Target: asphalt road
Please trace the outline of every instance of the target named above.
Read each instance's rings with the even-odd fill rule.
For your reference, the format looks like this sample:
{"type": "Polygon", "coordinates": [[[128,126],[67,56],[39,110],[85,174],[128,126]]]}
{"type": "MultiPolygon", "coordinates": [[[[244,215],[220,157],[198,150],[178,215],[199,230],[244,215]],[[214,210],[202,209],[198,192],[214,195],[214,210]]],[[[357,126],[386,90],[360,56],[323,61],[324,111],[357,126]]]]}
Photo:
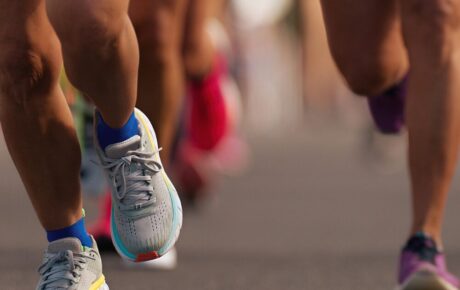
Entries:
{"type": "MultiPolygon", "coordinates": [[[[211,202],[199,211],[186,211],[184,228],[179,244],[179,268],[170,272],[125,269],[117,256],[104,255],[104,266],[109,285],[113,290],[147,289],[164,290],[228,290],[232,289],[283,290],[309,289],[314,290],[393,290],[397,255],[408,227],[409,211],[408,184],[405,171],[404,154],[393,155],[391,170],[383,170],[367,152],[362,132],[358,130],[345,130],[339,126],[318,125],[309,128],[293,129],[277,137],[251,137],[252,161],[248,170],[241,177],[225,179],[211,202]]],[[[3,145],[0,145],[0,193],[0,290],[34,289],[38,276],[36,271],[45,243],[45,237],[36,220],[26,195],[3,145]]],[[[450,199],[445,230],[446,245],[450,266],[454,272],[460,274],[460,236],[458,224],[460,203],[459,184],[457,179],[450,199]]]]}

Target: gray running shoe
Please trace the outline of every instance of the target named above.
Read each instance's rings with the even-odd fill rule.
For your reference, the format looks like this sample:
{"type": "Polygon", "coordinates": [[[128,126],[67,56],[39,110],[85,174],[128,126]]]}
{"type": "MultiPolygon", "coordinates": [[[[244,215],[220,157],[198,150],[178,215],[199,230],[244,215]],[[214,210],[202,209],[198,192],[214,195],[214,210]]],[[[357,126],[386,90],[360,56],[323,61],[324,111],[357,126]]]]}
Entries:
{"type": "Polygon", "coordinates": [[[110,145],[104,151],[96,141],[96,147],[100,159],[101,165],[105,170],[111,186],[112,197],[111,232],[115,248],[122,257],[131,261],[141,262],[156,259],[166,254],[174,245],[178,238],[182,224],[182,206],[176,190],[164,170],[159,155],[160,151],[154,130],[147,117],[139,110],[135,108],[135,116],[139,123],[139,134],[123,142],[110,145]]]}
{"type": "Polygon", "coordinates": [[[93,238],[93,248],[83,247],[79,239],[73,238],[65,238],[50,243],[44,257],[43,262],[39,269],[39,273],[41,277],[36,290],[109,290],[102,272],[102,267],[101,258],[96,243],[93,238]]]}

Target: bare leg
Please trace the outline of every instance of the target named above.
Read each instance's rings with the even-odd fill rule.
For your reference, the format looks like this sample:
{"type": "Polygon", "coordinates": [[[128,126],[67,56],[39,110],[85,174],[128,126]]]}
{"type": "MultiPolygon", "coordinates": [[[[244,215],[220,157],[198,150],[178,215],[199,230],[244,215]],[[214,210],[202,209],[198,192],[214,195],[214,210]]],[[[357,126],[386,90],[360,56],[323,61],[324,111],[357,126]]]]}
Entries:
{"type": "Polygon", "coordinates": [[[304,99],[308,108],[321,111],[328,110],[336,104],[337,99],[343,97],[344,94],[339,92],[344,90],[342,79],[337,70],[329,51],[320,1],[305,1],[299,0],[299,7],[301,10],[302,25],[301,29],[302,37],[302,51],[303,57],[302,70],[303,76],[302,89],[304,99]]]}
{"type": "Polygon", "coordinates": [[[375,95],[392,86],[403,78],[408,69],[408,61],[402,38],[398,4],[396,0],[389,1],[367,0],[358,1],[354,0],[345,0],[341,1],[331,0],[322,0],[322,4],[330,48],[335,61],[352,90],[361,95],[375,95]]]}
{"type": "MultiPolygon", "coordinates": [[[[441,240],[441,227],[447,193],[456,162],[459,138],[459,104],[456,97],[460,89],[456,83],[451,81],[457,77],[459,64],[456,55],[459,43],[457,21],[460,9],[458,1],[447,1],[441,0],[431,1],[413,0],[401,2],[401,12],[398,12],[397,3],[382,2],[346,3],[323,0],[323,7],[325,12],[331,46],[337,61],[350,85],[359,93],[370,94],[398,79],[407,69],[407,61],[404,57],[404,48],[398,31],[400,26],[397,14],[402,13],[404,40],[408,48],[411,67],[411,79],[408,96],[407,113],[407,121],[409,132],[409,163],[412,187],[413,207],[413,222],[411,233],[422,231],[430,235],[440,244],[441,240]],[[356,43],[352,36],[342,31],[344,27],[353,27],[352,23],[374,34],[369,39],[375,39],[383,30],[386,41],[375,46],[364,37],[360,47],[353,47],[356,43]],[[377,55],[373,59],[377,66],[371,65],[369,74],[374,76],[369,80],[366,76],[369,67],[365,64],[356,66],[357,73],[353,73],[353,62],[361,58],[360,54],[368,52],[377,55]],[[363,18],[365,14],[353,15],[348,8],[345,16],[350,23],[341,21],[339,9],[333,10],[334,4],[351,6],[360,4],[356,9],[373,16],[369,19],[363,18]],[[379,15],[387,15],[387,11],[394,11],[390,16],[391,21],[385,20],[378,28],[372,27],[379,15]],[[342,55],[347,52],[357,52],[354,56],[342,55]],[[377,84],[371,85],[375,79],[382,79],[377,84]],[[369,14],[371,7],[377,14],[369,14]],[[347,48],[346,39],[353,50],[347,48]],[[356,18],[365,21],[357,23],[356,18]]],[[[354,27],[352,31],[357,36],[364,36],[354,27]]]]}
{"type": "Polygon", "coordinates": [[[139,58],[136,36],[128,15],[129,0],[101,0],[97,1],[87,0],[48,0],[48,14],[62,43],[66,70],[70,79],[77,88],[92,99],[108,125],[114,128],[122,127],[132,113],[136,102],[139,58]]]}
{"type": "Polygon", "coordinates": [[[59,42],[46,16],[45,4],[43,0],[20,0],[16,1],[0,0],[0,119],[9,150],[40,220],[46,230],[60,229],[73,224],[81,218],[81,200],[79,179],[80,151],[70,112],[65,99],[58,85],[58,79],[62,62],[59,42]]]}
{"type": "Polygon", "coordinates": [[[194,0],[189,3],[188,9],[184,47],[184,57],[185,71],[188,78],[197,79],[204,77],[212,68],[215,55],[215,50],[210,37],[207,31],[207,25],[212,12],[213,0],[194,0]]]}
{"type": "Polygon", "coordinates": [[[460,1],[434,0],[436,1],[409,0],[401,1],[404,37],[408,48],[411,66],[411,78],[408,95],[407,114],[407,123],[409,130],[409,164],[411,176],[414,210],[412,232],[423,231],[433,236],[439,241],[441,240],[441,228],[446,198],[457,161],[460,130],[460,84],[457,80],[460,76],[460,61],[459,57],[460,39],[458,22],[460,15],[460,1]]]}
{"type": "Polygon", "coordinates": [[[106,173],[111,178],[112,202],[112,233],[118,237],[113,240],[118,253],[126,259],[139,262],[155,259],[165,254],[173,245],[178,237],[182,221],[182,210],[177,193],[165,177],[163,168],[158,162],[157,145],[148,119],[141,113],[133,115],[137,94],[139,63],[139,52],[137,39],[134,28],[128,15],[130,0],[48,0],[48,13],[62,42],[65,62],[69,77],[76,87],[92,99],[106,122],[97,122],[97,137],[105,152],[99,152],[99,160],[106,173]],[[137,210],[143,214],[134,216],[132,212],[137,210]],[[162,207],[161,213],[154,209],[162,207]],[[112,143],[104,144],[104,140],[112,143]]]}
{"type": "Polygon", "coordinates": [[[187,0],[162,1],[158,0],[151,1],[147,0],[136,0],[131,2],[129,11],[139,40],[140,57],[138,93],[138,105],[146,114],[155,125],[160,144],[163,148],[163,160],[166,164],[170,155],[170,148],[177,128],[182,99],[185,93],[184,86],[183,64],[181,58],[181,53],[184,18],[187,0]]]}

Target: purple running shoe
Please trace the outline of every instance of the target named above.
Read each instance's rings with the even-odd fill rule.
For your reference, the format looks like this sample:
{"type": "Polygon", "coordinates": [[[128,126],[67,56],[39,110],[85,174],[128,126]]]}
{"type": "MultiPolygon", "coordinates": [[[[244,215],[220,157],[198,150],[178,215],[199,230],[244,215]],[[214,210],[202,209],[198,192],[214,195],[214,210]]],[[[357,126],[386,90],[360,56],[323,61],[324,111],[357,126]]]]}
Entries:
{"type": "Polygon", "coordinates": [[[434,240],[423,233],[418,233],[411,237],[402,251],[400,262],[399,277],[399,285],[396,290],[458,290],[459,284],[458,279],[447,270],[444,254],[438,249],[434,240]]]}
{"type": "Polygon", "coordinates": [[[408,77],[406,76],[402,81],[379,95],[368,97],[368,103],[372,117],[379,131],[385,134],[395,134],[399,133],[404,125],[404,120],[405,100],[407,89],[408,77]]]}

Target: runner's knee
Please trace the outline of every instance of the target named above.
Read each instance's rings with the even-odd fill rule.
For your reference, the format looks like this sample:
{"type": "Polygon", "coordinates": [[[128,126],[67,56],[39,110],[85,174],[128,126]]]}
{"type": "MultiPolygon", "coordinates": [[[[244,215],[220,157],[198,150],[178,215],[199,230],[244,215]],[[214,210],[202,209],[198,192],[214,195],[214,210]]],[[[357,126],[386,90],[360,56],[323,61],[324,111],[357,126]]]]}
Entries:
{"type": "MultiPolygon", "coordinates": [[[[183,56],[182,54],[185,70],[188,76],[194,76],[203,69],[203,58],[208,59],[212,62],[214,58],[214,47],[210,38],[210,37],[204,28],[201,35],[195,35],[195,37],[186,37],[183,47],[183,56]]],[[[206,72],[210,69],[204,64],[206,72]]],[[[209,66],[213,65],[210,62],[209,66]]]]}
{"type": "Polygon", "coordinates": [[[13,101],[20,106],[24,106],[28,101],[36,99],[38,97],[46,97],[49,92],[57,85],[60,70],[61,62],[59,50],[59,44],[56,38],[50,41],[55,43],[46,51],[36,48],[24,37],[11,41],[11,39],[0,39],[0,43],[2,43],[0,50],[0,95],[4,101],[10,102],[13,101]]]}
{"type": "Polygon", "coordinates": [[[138,39],[141,55],[141,62],[157,66],[166,66],[172,61],[177,62],[181,52],[182,44],[183,16],[186,1],[182,0],[171,0],[167,1],[161,0],[139,0],[130,2],[130,17],[136,31],[138,39]]]}
{"type": "Polygon", "coordinates": [[[177,27],[176,18],[171,12],[166,9],[160,9],[151,13],[149,19],[132,19],[136,32],[143,61],[148,61],[149,63],[161,65],[167,64],[173,57],[178,57],[181,47],[181,42],[177,34],[178,29],[177,27]]]}
{"type": "Polygon", "coordinates": [[[433,61],[437,62],[442,61],[447,58],[452,54],[460,39],[458,34],[460,26],[460,0],[407,0],[402,2],[402,10],[404,37],[410,54],[423,57],[425,61],[433,61]]]}
{"type": "Polygon", "coordinates": [[[78,1],[70,0],[55,0],[49,5],[48,12],[49,16],[66,52],[79,54],[82,55],[82,50],[88,53],[98,53],[101,49],[109,51],[116,47],[120,35],[123,31],[128,20],[127,12],[123,5],[118,4],[111,7],[107,1],[100,1],[82,0],[78,1]]]}

